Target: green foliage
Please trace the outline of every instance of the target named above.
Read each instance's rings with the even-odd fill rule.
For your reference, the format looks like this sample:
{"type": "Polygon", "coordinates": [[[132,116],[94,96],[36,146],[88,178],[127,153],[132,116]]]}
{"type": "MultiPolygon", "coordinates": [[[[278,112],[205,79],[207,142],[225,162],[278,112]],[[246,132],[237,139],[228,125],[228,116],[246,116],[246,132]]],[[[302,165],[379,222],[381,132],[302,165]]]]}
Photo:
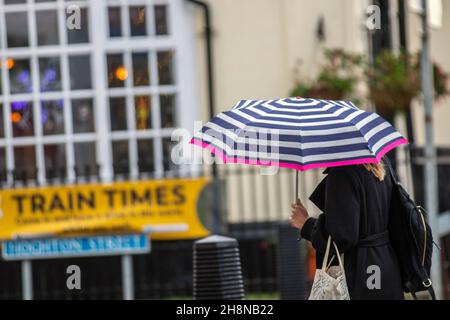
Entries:
{"type": "Polygon", "coordinates": [[[449,81],[450,75],[443,70],[441,68],[436,62],[434,65],[433,63],[433,75],[435,94],[435,98],[438,99],[450,94],[449,83],[449,81]]]}
{"type": "MultiPolygon", "coordinates": [[[[411,101],[421,93],[421,77],[420,54],[411,54],[403,52],[397,55],[389,51],[382,51],[376,58],[372,66],[368,66],[366,73],[370,91],[370,99],[374,102],[378,109],[387,112],[401,112],[407,110],[410,106],[411,101]]],[[[435,99],[439,99],[450,93],[448,86],[448,74],[441,69],[436,63],[433,63],[434,87],[434,93],[435,99]]]]}
{"type": "Polygon", "coordinates": [[[363,60],[362,56],[347,53],[340,49],[330,49],[324,51],[325,60],[325,64],[322,66],[316,79],[309,83],[302,81],[297,81],[296,85],[291,92],[292,96],[312,97],[326,99],[334,99],[339,100],[344,98],[351,94],[358,79],[355,73],[356,67],[361,64],[363,60]]]}
{"type": "MultiPolygon", "coordinates": [[[[369,91],[369,97],[374,103],[379,111],[383,113],[401,112],[408,109],[412,100],[421,93],[420,68],[420,55],[403,52],[396,54],[386,50],[377,55],[372,63],[360,55],[351,54],[339,49],[329,49],[324,51],[325,63],[321,66],[317,78],[312,81],[298,81],[290,93],[293,96],[338,100],[353,98],[355,87],[358,81],[363,80],[368,83],[369,91]]],[[[435,98],[438,99],[449,94],[449,74],[442,70],[435,62],[433,66],[434,76],[435,98]]]]}
{"type": "Polygon", "coordinates": [[[292,90],[290,94],[292,96],[298,96],[303,97],[308,96],[308,93],[310,89],[310,86],[307,85],[302,83],[298,83],[292,90]]]}
{"type": "Polygon", "coordinates": [[[375,104],[378,110],[383,112],[402,111],[408,108],[412,99],[420,93],[420,88],[419,60],[417,55],[413,55],[403,52],[397,55],[389,51],[382,51],[375,59],[372,65],[366,66],[366,75],[370,90],[370,98],[375,104]]]}

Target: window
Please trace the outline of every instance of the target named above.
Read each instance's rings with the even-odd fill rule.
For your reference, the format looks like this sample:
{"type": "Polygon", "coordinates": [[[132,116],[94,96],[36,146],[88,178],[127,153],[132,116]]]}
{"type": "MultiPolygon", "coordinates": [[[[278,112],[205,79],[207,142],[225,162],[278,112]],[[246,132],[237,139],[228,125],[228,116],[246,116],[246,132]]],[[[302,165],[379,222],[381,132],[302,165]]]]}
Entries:
{"type": "Polygon", "coordinates": [[[153,173],[155,169],[154,163],[153,142],[151,139],[145,139],[141,140],[138,140],[138,163],[139,171],[143,173],[153,173]]]}
{"type": "Polygon", "coordinates": [[[127,130],[127,120],[126,103],[126,99],[123,97],[118,97],[114,98],[110,98],[109,104],[110,106],[110,125],[111,131],[123,131],[127,130]]]}
{"type": "Polygon", "coordinates": [[[60,183],[60,179],[72,182],[76,179],[101,174],[109,179],[114,175],[134,179],[143,176],[162,176],[165,170],[178,170],[171,164],[170,151],[174,144],[168,143],[172,132],[186,118],[192,117],[189,107],[180,108],[179,101],[187,90],[185,74],[179,82],[176,71],[178,57],[183,58],[183,50],[190,50],[183,40],[185,30],[176,30],[185,13],[175,2],[167,0],[135,0],[131,1],[113,0],[91,1],[77,0],[3,0],[0,15],[0,26],[4,27],[0,50],[4,71],[0,77],[0,182],[12,183],[14,179],[39,179],[39,184],[60,183]],[[65,10],[74,3],[80,10],[79,19],[73,20],[74,10],[65,10]],[[6,169],[16,171],[6,176],[6,169]],[[177,110],[185,113],[178,115],[177,110]]]}
{"type": "Polygon", "coordinates": [[[172,150],[175,145],[175,142],[173,141],[168,137],[167,137],[163,139],[163,163],[164,169],[165,171],[169,171],[177,169],[177,167],[172,158],[172,150]]]}
{"type": "Polygon", "coordinates": [[[40,88],[41,92],[56,91],[61,91],[61,84],[60,57],[50,57],[48,58],[39,58],[40,88]]]}
{"type": "Polygon", "coordinates": [[[95,150],[98,138],[95,125],[96,94],[92,77],[93,72],[91,62],[95,48],[91,42],[90,33],[91,27],[89,14],[92,7],[100,3],[83,0],[71,1],[47,0],[4,0],[0,24],[5,27],[5,42],[0,49],[3,58],[2,65],[7,68],[6,76],[0,77],[0,95],[6,87],[8,96],[0,96],[0,178],[2,165],[16,171],[8,177],[8,184],[14,179],[41,180],[40,184],[58,178],[74,180],[76,176],[85,174],[84,165],[95,163],[92,167],[91,174],[96,174],[97,159],[96,155],[84,155],[83,169],[76,170],[75,165],[85,152],[95,150]],[[72,14],[65,11],[70,4],[76,4],[80,9],[79,29],[66,26],[64,18],[72,14]],[[4,121],[10,121],[6,127],[4,121]]]}
{"type": "Polygon", "coordinates": [[[169,47],[162,42],[154,42],[151,49],[141,50],[149,46],[143,44],[161,37],[171,37],[170,23],[172,12],[169,2],[159,1],[153,5],[147,1],[135,1],[129,6],[119,1],[112,0],[107,9],[108,17],[108,28],[105,35],[108,45],[111,49],[105,54],[106,58],[109,111],[109,127],[111,134],[111,144],[114,170],[115,174],[125,174],[127,170],[133,175],[141,173],[148,174],[178,169],[172,164],[170,151],[174,143],[169,143],[172,130],[179,125],[177,116],[178,92],[175,69],[176,47],[169,47]],[[126,48],[120,48],[122,44],[119,39],[126,39],[126,48]],[[133,169],[134,163],[138,163],[137,172],[133,169]],[[135,48],[134,43],[141,44],[135,48]]]}
{"type": "Polygon", "coordinates": [[[46,179],[60,178],[64,178],[66,175],[66,161],[65,144],[49,144],[44,146],[45,165],[46,171],[46,179]]]}
{"type": "Polygon", "coordinates": [[[26,47],[29,45],[28,30],[28,23],[27,12],[11,12],[5,14],[6,21],[7,37],[7,43],[9,48],[20,47],[26,47]]]}
{"type": "Polygon", "coordinates": [[[162,52],[158,52],[157,56],[158,62],[157,60],[158,66],[158,74],[159,84],[162,85],[169,85],[174,83],[173,78],[173,51],[160,51],[162,52]]]}
{"type": "Polygon", "coordinates": [[[34,134],[33,111],[33,107],[31,102],[21,101],[15,101],[11,103],[11,112],[10,110],[13,133],[13,137],[18,137],[33,136],[34,134]]]}
{"type": "Polygon", "coordinates": [[[107,57],[108,82],[109,87],[112,88],[119,87],[123,87],[125,81],[128,77],[128,72],[124,65],[123,56],[122,54],[108,54],[107,57]]]}
{"type": "Polygon", "coordinates": [[[41,118],[43,129],[43,135],[49,135],[64,134],[65,130],[64,129],[64,105],[63,100],[54,100],[52,101],[42,101],[41,106],[42,104],[41,113],[41,118]]]}
{"type": "Polygon", "coordinates": [[[8,61],[9,74],[10,88],[10,93],[13,94],[27,93],[31,93],[33,89],[32,86],[32,81],[30,63],[30,59],[14,59],[10,58],[8,61]]]}
{"type": "Polygon", "coordinates": [[[7,176],[6,157],[6,153],[5,148],[0,148],[0,180],[1,182],[5,182],[7,180],[7,176]]]}
{"type": "Polygon", "coordinates": [[[145,130],[150,129],[152,125],[151,116],[151,103],[150,96],[139,96],[135,97],[135,107],[136,121],[135,126],[137,130],[145,130]]]}
{"type": "Polygon", "coordinates": [[[156,35],[166,35],[170,32],[168,32],[167,10],[167,5],[157,5],[154,7],[155,17],[155,31],[156,35]]]}
{"type": "Polygon", "coordinates": [[[77,55],[75,56],[70,56],[69,59],[70,86],[72,90],[92,89],[91,74],[91,70],[90,55],[77,55]]]}
{"type": "Polygon", "coordinates": [[[164,128],[168,128],[175,127],[176,125],[176,121],[175,114],[176,116],[175,103],[175,95],[171,94],[169,95],[160,95],[160,101],[161,127],[164,128]]]}
{"type": "Polygon", "coordinates": [[[77,99],[72,101],[72,111],[73,133],[83,133],[94,132],[95,128],[94,127],[94,113],[92,99],[77,99]]]}
{"type": "Polygon", "coordinates": [[[112,154],[113,154],[112,158],[114,166],[113,170],[115,174],[128,174],[130,170],[129,161],[129,156],[128,141],[113,141],[112,144],[112,154]]]}
{"type": "Polygon", "coordinates": [[[30,180],[28,179],[35,180],[36,178],[36,159],[35,146],[15,146],[14,149],[14,157],[15,161],[14,165],[16,174],[16,177],[20,180],[30,180]]]}
{"type": "Polygon", "coordinates": [[[150,84],[149,75],[148,54],[146,53],[133,53],[132,55],[133,71],[133,82],[134,86],[147,86],[150,84]]]}
{"type": "Polygon", "coordinates": [[[13,4],[21,4],[26,3],[27,0],[4,0],[4,2],[6,5],[13,4]]]}
{"type": "Polygon", "coordinates": [[[4,132],[5,132],[4,126],[3,109],[3,105],[4,104],[0,103],[0,138],[4,138],[5,134],[4,132]]]}
{"type": "Polygon", "coordinates": [[[131,36],[145,36],[146,34],[147,23],[146,20],[146,7],[144,6],[133,6],[129,8],[130,20],[130,24],[131,36]]]}
{"type": "Polygon", "coordinates": [[[59,43],[59,37],[57,17],[57,10],[46,10],[44,11],[36,11],[36,25],[38,45],[42,46],[43,45],[54,45],[59,43]]]}
{"type": "Polygon", "coordinates": [[[168,5],[164,4],[156,4],[152,7],[148,5],[148,1],[143,0],[141,1],[142,5],[136,5],[119,7],[120,1],[111,0],[111,5],[107,7],[108,33],[109,38],[117,38],[129,36],[131,37],[160,36],[167,36],[170,34],[169,25],[170,14],[168,5]],[[126,29],[130,29],[128,35],[124,33],[124,24],[128,24],[126,29]],[[124,22],[122,19],[122,14],[125,13],[129,16],[124,22]],[[148,14],[154,14],[149,20],[148,18],[148,14]]]}
{"type": "MultiPolygon", "coordinates": [[[[87,10],[83,7],[80,11],[80,26],[79,28],[75,27],[67,28],[67,34],[68,42],[69,44],[73,44],[88,43],[89,41],[89,27],[87,14],[87,10]]],[[[69,12],[67,13],[66,14],[66,19],[70,19],[71,13],[69,12]]]]}
{"type": "Polygon", "coordinates": [[[120,7],[110,7],[108,8],[109,28],[109,36],[112,37],[121,37],[122,35],[122,26],[121,15],[121,11],[120,7]]]}
{"type": "Polygon", "coordinates": [[[97,173],[96,148],[95,142],[79,142],[74,144],[75,156],[76,170],[77,176],[83,176],[87,177],[98,174],[97,173]]]}

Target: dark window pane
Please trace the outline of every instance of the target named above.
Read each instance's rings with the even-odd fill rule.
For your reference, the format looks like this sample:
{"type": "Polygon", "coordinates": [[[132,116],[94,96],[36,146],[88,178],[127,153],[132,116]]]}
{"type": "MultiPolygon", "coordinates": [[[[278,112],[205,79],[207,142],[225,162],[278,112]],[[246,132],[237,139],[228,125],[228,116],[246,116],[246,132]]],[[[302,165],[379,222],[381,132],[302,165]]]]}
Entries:
{"type": "Polygon", "coordinates": [[[36,11],[36,27],[37,31],[38,45],[53,45],[59,43],[59,38],[58,25],[57,12],[53,10],[49,11],[36,11]]]}
{"type": "Polygon", "coordinates": [[[6,5],[11,4],[22,4],[26,3],[27,0],[4,0],[4,2],[6,5]]]}
{"type": "Polygon", "coordinates": [[[52,144],[50,145],[45,145],[44,148],[45,165],[46,171],[46,175],[47,179],[55,178],[57,177],[62,178],[66,177],[66,161],[65,144],[52,144]]]}
{"type": "Polygon", "coordinates": [[[134,6],[129,8],[130,12],[130,26],[131,36],[145,36],[146,34],[146,13],[145,6],[134,6]]]}
{"type": "Polygon", "coordinates": [[[55,100],[53,101],[42,101],[41,112],[41,118],[43,129],[44,135],[64,134],[64,119],[63,100],[55,100]]]}
{"type": "Polygon", "coordinates": [[[77,176],[88,176],[95,175],[97,172],[96,151],[96,147],[95,142],[80,142],[74,144],[75,158],[75,162],[77,170],[77,176]]]}
{"type": "Polygon", "coordinates": [[[94,116],[94,112],[92,99],[76,99],[72,101],[72,110],[73,132],[76,133],[80,133],[95,132],[94,122],[95,122],[94,116]]]}
{"type": "Polygon", "coordinates": [[[163,128],[174,127],[176,126],[176,114],[175,109],[176,111],[175,102],[176,104],[175,95],[171,94],[172,95],[161,95],[160,98],[160,104],[161,124],[162,129],[163,128]]]}
{"type": "Polygon", "coordinates": [[[31,102],[16,101],[11,103],[11,118],[13,133],[13,137],[34,136],[33,111],[33,107],[31,102]]]}
{"type": "Polygon", "coordinates": [[[127,130],[127,122],[126,103],[126,99],[122,97],[117,97],[119,98],[110,98],[110,122],[111,120],[110,126],[112,131],[116,131],[127,130]]]}
{"type": "Polygon", "coordinates": [[[167,35],[168,33],[167,9],[167,5],[157,5],[154,7],[155,19],[155,31],[156,35],[167,35]]]}
{"type": "Polygon", "coordinates": [[[172,150],[175,145],[176,145],[176,141],[171,141],[171,139],[169,138],[163,138],[162,142],[163,152],[163,166],[165,171],[168,171],[173,170],[177,168],[177,166],[172,159],[172,150]]]}
{"type": "Polygon", "coordinates": [[[4,122],[3,107],[3,103],[0,103],[0,138],[3,138],[4,136],[4,122]]]}
{"type": "Polygon", "coordinates": [[[154,159],[153,144],[153,140],[151,139],[146,139],[144,140],[138,140],[138,159],[139,172],[154,172],[154,159]]]}
{"type": "Polygon", "coordinates": [[[5,148],[0,148],[0,181],[6,181],[7,179],[7,174],[6,159],[6,155],[5,148]]]}
{"type": "Polygon", "coordinates": [[[40,83],[40,88],[41,92],[57,91],[61,91],[61,84],[60,61],[60,57],[51,57],[49,58],[39,58],[40,83]]]}
{"type": "Polygon", "coordinates": [[[163,51],[157,53],[158,72],[159,82],[160,85],[169,85],[174,83],[173,78],[173,51],[163,51]]]}
{"type": "Polygon", "coordinates": [[[21,146],[19,147],[14,147],[14,157],[16,176],[19,180],[24,179],[28,180],[32,180],[36,179],[36,161],[35,146],[21,146]]]}
{"type": "Polygon", "coordinates": [[[151,122],[151,103],[150,96],[136,96],[135,99],[135,107],[136,123],[135,125],[137,130],[144,130],[149,129],[152,127],[151,122]]]}
{"type": "Polygon", "coordinates": [[[122,35],[121,11],[120,7],[109,7],[108,9],[109,25],[109,33],[110,37],[121,37],[122,35]]]}
{"type": "Polygon", "coordinates": [[[148,57],[148,53],[133,53],[132,55],[133,73],[133,80],[134,86],[147,86],[150,84],[149,75],[148,57]]]}
{"type": "Polygon", "coordinates": [[[107,57],[108,82],[109,88],[120,87],[124,87],[124,82],[128,77],[128,70],[124,67],[123,58],[123,54],[108,54],[107,57]]]}
{"type": "Polygon", "coordinates": [[[69,11],[71,12],[66,13],[66,18],[68,21],[69,27],[67,28],[68,44],[85,43],[89,42],[89,27],[88,22],[87,11],[85,8],[81,8],[80,11],[80,21],[79,19],[80,24],[78,27],[75,22],[77,21],[73,20],[76,15],[74,11],[69,11]]]}
{"type": "Polygon", "coordinates": [[[7,36],[7,41],[8,47],[25,47],[29,46],[28,31],[28,21],[26,12],[15,12],[11,13],[5,13],[6,20],[7,36]]]}
{"type": "Polygon", "coordinates": [[[21,60],[8,59],[8,63],[10,82],[10,88],[11,94],[22,93],[28,93],[32,92],[32,80],[30,68],[30,63],[29,59],[21,60]]]}
{"type": "Polygon", "coordinates": [[[113,141],[112,144],[112,149],[113,163],[114,173],[117,174],[125,174],[129,173],[129,160],[128,141],[113,141]]]}
{"type": "Polygon", "coordinates": [[[91,70],[90,55],[80,55],[78,56],[70,56],[69,59],[71,90],[92,89],[91,76],[91,70]]]}

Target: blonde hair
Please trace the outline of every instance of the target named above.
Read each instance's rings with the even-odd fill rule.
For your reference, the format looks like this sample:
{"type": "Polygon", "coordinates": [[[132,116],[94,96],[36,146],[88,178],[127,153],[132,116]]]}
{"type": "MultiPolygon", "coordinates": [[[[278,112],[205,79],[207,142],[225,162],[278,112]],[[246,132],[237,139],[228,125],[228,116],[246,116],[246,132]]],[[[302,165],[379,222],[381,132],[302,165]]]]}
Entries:
{"type": "Polygon", "coordinates": [[[380,161],[379,163],[369,164],[363,164],[364,167],[369,171],[373,173],[376,178],[380,181],[383,181],[385,177],[386,173],[383,163],[380,161]]]}

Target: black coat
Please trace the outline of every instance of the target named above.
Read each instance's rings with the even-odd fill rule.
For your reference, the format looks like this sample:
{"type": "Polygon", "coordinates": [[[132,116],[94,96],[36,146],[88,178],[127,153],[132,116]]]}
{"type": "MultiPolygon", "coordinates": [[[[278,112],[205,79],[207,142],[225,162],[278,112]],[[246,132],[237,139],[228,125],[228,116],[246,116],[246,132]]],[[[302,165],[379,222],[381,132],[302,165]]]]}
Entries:
{"type": "Polygon", "coordinates": [[[301,230],[301,236],[311,242],[317,253],[316,263],[319,269],[322,265],[323,256],[329,234],[336,243],[340,252],[344,253],[344,264],[347,282],[351,299],[403,299],[403,292],[400,272],[396,255],[389,242],[389,236],[387,232],[393,183],[388,174],[383,181],[379,181],[375,176],[361,165],[330,168],[323,173],[328,173],[309,198],[323,213],[317,218],[309,218],[301,230]],[[372,265],[379,266],[380,282],[380,289],[369,289],[367,282],[374,283],[369,277],[377,271],[367,267],[372,265]]]}

